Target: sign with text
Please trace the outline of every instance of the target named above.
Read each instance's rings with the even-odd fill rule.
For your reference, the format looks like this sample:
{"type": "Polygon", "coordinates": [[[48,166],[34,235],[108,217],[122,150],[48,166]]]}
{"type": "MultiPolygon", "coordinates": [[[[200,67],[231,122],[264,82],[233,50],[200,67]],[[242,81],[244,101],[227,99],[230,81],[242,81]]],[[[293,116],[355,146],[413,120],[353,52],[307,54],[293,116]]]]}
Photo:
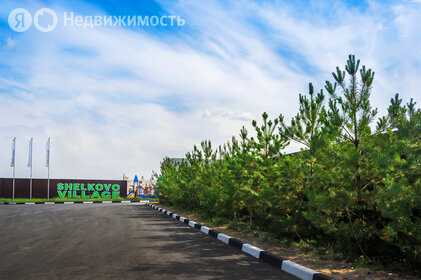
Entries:
{"type": "Polygon", "coordinates": [[[80,198],[84,199],[105,198],[120,198],[120,184],[113,184],[91,183],[57,183],[57,193],[60,198],[80,198]]]}

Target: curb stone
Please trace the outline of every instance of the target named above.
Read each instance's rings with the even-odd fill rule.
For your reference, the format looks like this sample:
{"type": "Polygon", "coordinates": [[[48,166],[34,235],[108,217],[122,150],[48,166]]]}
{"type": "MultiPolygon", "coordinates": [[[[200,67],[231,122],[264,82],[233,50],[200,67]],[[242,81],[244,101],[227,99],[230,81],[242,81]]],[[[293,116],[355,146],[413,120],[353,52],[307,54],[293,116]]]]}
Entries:
{"type": "Polygon", "coordinates": [[[335,279],[323,274],[278,256],[259,248],[227,235],[195,222],[159,207],[151,204],[147,202],[146,205],[181,222],[186,224],[193,228],[198,230],[223,242],[228,245],[235,247],[252,256],[262,261],[277,267],[284,271],[301,279],[306,280],[335,280],[335,279]]]}
{"type": "Polygon", "coordinates": [[[132,203],[137,203],[144,202],[148,203],[150,201],[132,201],[128,200],[124,201],[119,200],[119,201],[72,201],[68,201],[48,202],[50,201],[44,202],[0,202],[0,205],[18,205],[23,204],[27,205],[44,204],[50,205],[53,204],[85,204],[102,203],[106,204],[117,203],[125,204],[132,203]]]}

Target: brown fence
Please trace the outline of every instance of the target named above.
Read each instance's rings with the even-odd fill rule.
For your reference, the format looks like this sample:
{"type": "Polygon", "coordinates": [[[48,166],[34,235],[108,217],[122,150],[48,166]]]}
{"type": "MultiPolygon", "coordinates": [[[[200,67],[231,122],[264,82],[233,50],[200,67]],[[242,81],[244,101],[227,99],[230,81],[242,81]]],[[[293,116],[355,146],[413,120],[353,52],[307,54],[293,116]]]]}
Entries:
{"type": "MultiPolygon", "coordinates": [[[[91,179],[87,180],[71,179],[50,179],[50,198],[56,197],[58,196],[57,187],[57,183],[83,183],[84,185],[91,184],[118,184],[120,187],[120,197],[127,197],[127,181],[121,180],[101,180],[91,179]]],[[[30,179],[26,178],[15,178],[15,198],[30,198],[30,179]]],[[[48,191],[47,183],[48,179],[32,179],[32,198],[47,198],[47,189],[48,191]]],[[[12,198],[13,190],[13,178],[0,178],[0,198],[12,198]]]]}

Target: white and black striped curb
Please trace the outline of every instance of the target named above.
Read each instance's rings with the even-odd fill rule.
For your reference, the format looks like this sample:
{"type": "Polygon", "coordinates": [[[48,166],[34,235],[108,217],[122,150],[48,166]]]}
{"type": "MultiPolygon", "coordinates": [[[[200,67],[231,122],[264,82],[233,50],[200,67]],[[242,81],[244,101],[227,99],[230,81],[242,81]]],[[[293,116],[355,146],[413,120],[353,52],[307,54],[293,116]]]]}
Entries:
{"type": "Polygon", "coordinates": [[[128,200],[124,201],[125,200],[121,201],[73,201],[45,202],[0,202],[0,205],[26,205],[45,204],[49,205],[54,204],[93,204],[102,203],[106,204],[117,203],[127,204],[132,203],[136,203],[143,202],[147,203],[150,201],[132,201],[128,200]]]}
{"type": "Polygon", "coordinates": [[[264,250],[222,233],[178,215],[149,203],[146,203],[146,205],[188,225],[193,228],[196,229],[225,243],[239,249],[248,254],[262,261],[275,266],[286,272],[304,280],[335,280],[330,277],[288,260],[282,258],[264,250]]]}

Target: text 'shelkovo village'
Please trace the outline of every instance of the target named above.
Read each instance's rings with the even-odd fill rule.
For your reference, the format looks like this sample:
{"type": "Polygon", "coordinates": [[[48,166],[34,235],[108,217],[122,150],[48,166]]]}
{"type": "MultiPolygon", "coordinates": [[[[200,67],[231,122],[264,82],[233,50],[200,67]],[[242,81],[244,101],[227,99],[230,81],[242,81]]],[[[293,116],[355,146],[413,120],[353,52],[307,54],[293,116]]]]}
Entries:
{"type": "Polygon", "coordinates": [[[116,184],[112,184],[90,183],[86,184],[82,183],[58,183],[57,188],[58,196],[61,198],[67,197],[70,198],[118,198],[120,197],[120,185],[116,184]]]}

